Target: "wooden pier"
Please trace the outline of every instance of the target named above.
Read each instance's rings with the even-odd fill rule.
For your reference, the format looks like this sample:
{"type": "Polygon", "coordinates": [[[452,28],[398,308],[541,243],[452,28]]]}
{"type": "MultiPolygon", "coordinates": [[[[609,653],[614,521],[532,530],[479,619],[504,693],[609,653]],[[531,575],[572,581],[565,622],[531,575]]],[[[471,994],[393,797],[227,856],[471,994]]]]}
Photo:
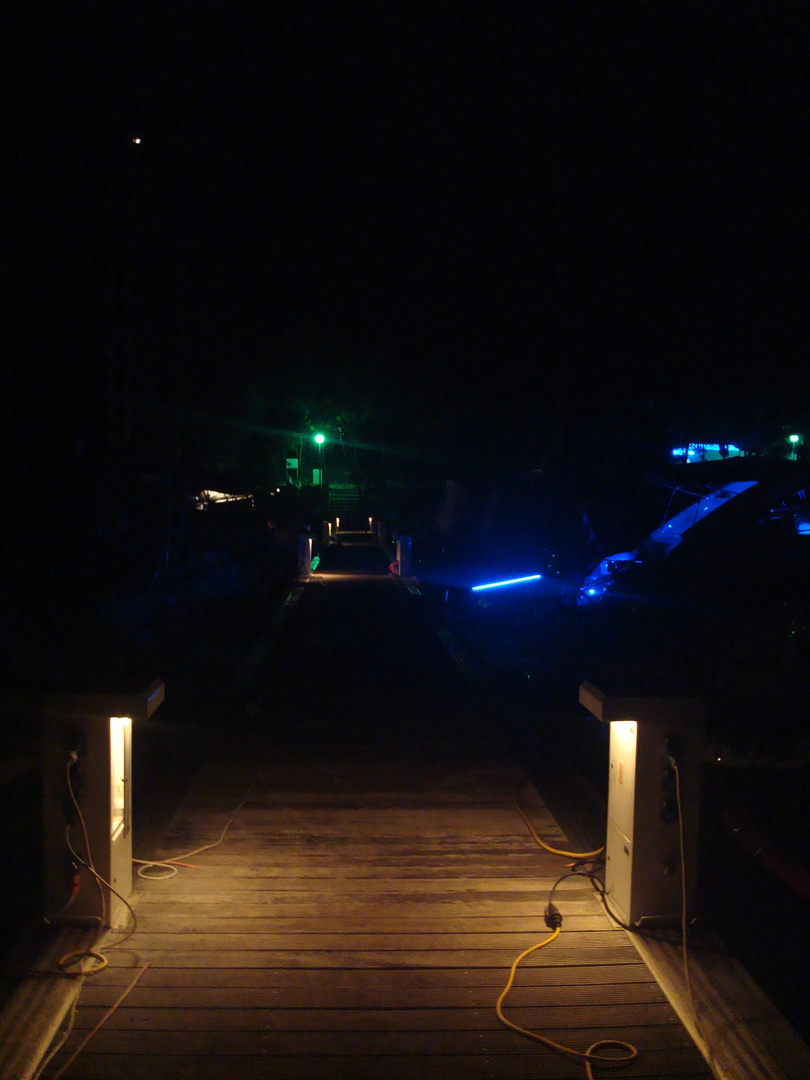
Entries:
{"type": "MultiPolygon", "coordinates": [[[[138,930],[122,948],[109,950],[110,967],[86,984],[71,1041],[75,1045],[145,965],[140,981],[67,1072],[66,1077],[103,1080],[251,1078],[563,1077],[584,1075],[584,1067],[507,1029],[496,1018],[495,1004],[516,955],[548,934],[542,915],[550,889],[567,862],[536,847],[512,803],[524,777],[507,751],[492,742],[436,739],[369,744],[301,743],[276,750],[268,744],[217,750],[179,809],[161,855],[179,854],[215,840],[233,817],[222,842],[166,881],[140,881],[136,905],[138,930]]],[[[638,1047],[639,1058],[620,1075],[664,1078],[709,1076],[703,1059],[626,935],[611,926],[586,880],[573,877],[561,883],[554,897],[564,919],[561,937],[522,965],[504,1011],[514,1021],[582,1051],[599,1039],[622,1039],[638,1047]]],[[[535,826],[554,845],[567,840],[533,790],[528,804],[535,826]]]]}
{"type": "MultiPolygon", "coordinates": [[[[304,587],[283,639],[267,658],[266,695],[249,720],[214,734],[207,762],[196,776],[156,849],[136,851],[143,858],[188,862],[164,880],[139,880],[132,902],[138,925],[126,942],[101,946],[109,965],[83,987],[70,1036],[43,1076],[87,1080],[464,1080],[585,1077],[584,1061],[532,1041],[501,1024],[494,1009],[516,956],[549,935],[542,916],[552,888],[571,863],[538,847],[515,806],[516,792],[540,837],[567,850],[571,842],[507,745],[490,699],[464,683],[422,621],[419,606],[403,583],[389,579],[378,549],[368,548],[365,561],[353,550],[349,576],[337,558],[304,587]]],[[[611,923],[585,877],[565,877],[554,893],[563,921],[560,937],[524,960],[503,1008],[508,1019],[581,1053],[598,1040],[621,1040],[638,1049],[637,1059],[618,1069],[595,1068],[595,1075],[682,1080],[712,1076],[704,1058],[627,933],[611,923]]]]}

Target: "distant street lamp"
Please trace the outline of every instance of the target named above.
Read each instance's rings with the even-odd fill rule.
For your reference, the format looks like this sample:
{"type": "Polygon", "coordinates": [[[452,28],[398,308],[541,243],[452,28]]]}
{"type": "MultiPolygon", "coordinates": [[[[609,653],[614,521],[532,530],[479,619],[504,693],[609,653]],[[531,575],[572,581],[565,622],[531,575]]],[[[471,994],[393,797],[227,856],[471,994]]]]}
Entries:
{"type": "Polygon", "coordinates": [[[323,445],[325,441],[325,436],[321,433],[316,433],[314,436],[314,442],[318,445],[319,461],[319,487],[323,487],[323,445]]]}

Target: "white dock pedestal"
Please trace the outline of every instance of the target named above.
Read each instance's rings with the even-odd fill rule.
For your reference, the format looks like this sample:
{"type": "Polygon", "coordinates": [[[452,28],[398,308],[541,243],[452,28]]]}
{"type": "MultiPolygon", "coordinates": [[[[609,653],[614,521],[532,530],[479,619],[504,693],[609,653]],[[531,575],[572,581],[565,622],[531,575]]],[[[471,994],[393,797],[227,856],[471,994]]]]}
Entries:
{"type": "Polygon", "coordinates": [[[632,697],[610,696],[588,682],[581,683],[579,701],[602,722],[610,724],[610,755],[605,882],[609,903],[622,920],[630,926],[654,920],[673,921],[682,917],[685,890],[687,919],[694,913],[698,852],[701,765],[703,754],[703,704],[697,699],[681,697],[632,697]]]}
{"type": "Polygon", "coordinates": [[[132,725],[149,717],[165,698],[164,683],[159,679],[140,694],[54,694],[43,698],[43,898],[45,915],[60,913],[73,917],[100,917],[106,926],[118,928],[126,925],[129,917],[124,902],[132,892],[132,725]],[[76,853],[93,866],[101,882],[82,864],[76,865],[67,842],[67,834],[76,853]],[[79,814],[86,828],[86,838],[79,814]]]}

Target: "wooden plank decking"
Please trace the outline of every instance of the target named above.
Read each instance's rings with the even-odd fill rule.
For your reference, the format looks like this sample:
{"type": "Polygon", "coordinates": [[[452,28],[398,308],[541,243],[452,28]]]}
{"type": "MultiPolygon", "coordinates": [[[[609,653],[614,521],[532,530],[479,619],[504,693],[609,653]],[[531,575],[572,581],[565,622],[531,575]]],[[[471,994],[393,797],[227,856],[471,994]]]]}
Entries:
{"type": "MultiPolygon", "coordinates": [[[[169,881],[138,882],[136,934],[121,948],[109,950],[110,967],[86,986],[64,1057],[146,963],[141,980],[64,1075],[75,1080],[162,1080],[437,1077],[578,1077],[584,1068],[507,1030],[498,1021],[493,1007],[515,956],[545,935],[542,913],[552,883],[566,868],[565,861],[540,851],[528,835],[511,801],[523,773],[498,742],[423,739],[364,742],[300,742],[277,748],[262,740],[249,747],[218,748],[184,800],[165,840],[165,856],[215,840],[238,806],[224,841],[169,881]]],[[[564,919],[562,936],[523,965],[505,1007],[510,1018],[581,1050],[601,1038],[623,1038],[638,1047],[639,1059],[616,1076],[669,1078],[709,1076],[704,1061],[624,932],[612,928],[583,879],[563,881],[555,896],[564,919]]],[[[554,844],[566,839],[532,788],[528,797],[535,823],[554,844]]]]}
{"type": "MultiPolygon", "coordinates": [[[[168,881],[140,880],[133,900],[138,928],[123,945],[107,944],[108,968],[85,982],[70,1038],[43,1075],[73,1080],[371,1080],[583,1077],[585,1067],[502,1026],[494,1009],[515,956],[547,935],[542,915],[552,886],[569,864],[536,846],[514,806],[514,794],[527,778],[503,740],[493,699],[462,683],[407,589],[387,579],[387,559],[371,538],[358,537],[327,553],[318,582],[301,583],[281,634],[255,653],[264,668],[265,691],[244,724],[210,733],[210,753],[158,846],[138,855],[169,858],[214,843],[168,881]],[[103,1024],[72,1062],[71,1054],[102,1020],[103,1024]],[[107,1014],[136,977],[137,985],[107,1014]]],[[[610,923],[585,879],[569,877],[554,894],[564,922],[561,937],[522,963],[504,1009],[509,1019],[580,1051],[601,1039],[622,1039],[639,1049],[632,1065],[596,1074],[676,1080],[712,1074],[627,933],[610,923]]],[[[538,832],[553,844],[582,846],[582,837],[570,842],[531,784],[523,798],[538,832]]],[[[581,825],[560,773],[548,786],[576,832],[581,825]]]]}

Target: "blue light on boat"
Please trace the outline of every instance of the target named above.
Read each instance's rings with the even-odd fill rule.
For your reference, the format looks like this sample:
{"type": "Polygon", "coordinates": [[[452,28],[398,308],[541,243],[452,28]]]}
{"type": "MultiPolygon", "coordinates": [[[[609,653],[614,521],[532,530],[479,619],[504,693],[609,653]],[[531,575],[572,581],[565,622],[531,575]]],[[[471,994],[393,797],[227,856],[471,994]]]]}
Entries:
{"type": "Polygon", "coordinates": [[[671,457],[691,459],[696,458],[704,459],[708,453],[713,460],[714,454],[723,457],[734,457],[743,455],[741,449],[734,444],[705,443],[691,443],[686,446],[672,448],[671,457]]]}
{"type": "Polygon", "coordinates": [[[539,574],[535,574],[529,576],[505,580],[497,582],[479,585],[472,587],[472,591],[478,591],[516,584],[540,579],[543,575],[539,574]]]}

